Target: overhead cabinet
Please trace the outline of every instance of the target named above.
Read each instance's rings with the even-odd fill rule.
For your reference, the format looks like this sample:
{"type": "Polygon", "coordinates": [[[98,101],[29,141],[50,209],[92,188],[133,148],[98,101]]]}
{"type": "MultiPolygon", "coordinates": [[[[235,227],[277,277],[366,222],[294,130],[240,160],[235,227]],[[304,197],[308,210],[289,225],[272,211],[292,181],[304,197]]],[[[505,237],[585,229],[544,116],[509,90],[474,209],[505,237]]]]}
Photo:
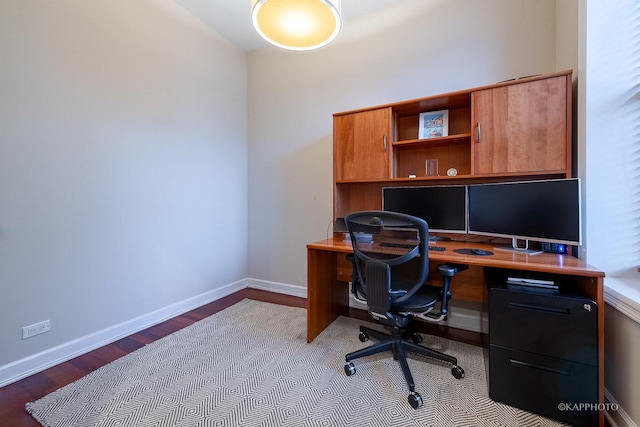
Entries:
{"type": "Polygon", "coordinates": [[[381,108],[366,111],[336,116],[334,120],[334,137],[336,141],[334,157],[334,169],[336,181],[379,179],[391,179],[390,164],[391,108],[381,108]]]}
{"type": "Polygon", "coordinates": [[[564,71],[555,73],[513,80],[496,84],[395,103],[334,114],[334,214],[337,219],[355,210],[382,208],[381,188],[388,186],[435,185],[529,179],[571,177],[572,71],[564,71]],[[443,134],[420,131],[420,126],[434,125],[420,117],[435,112],[445,112],[443,134]],[[427,165],[430,161],[432,165],[431,172],[427,165]]]}
{"type": "Polygon", "coordinates": [[[570,147],[570,98],[571,82],[568,75],[555,77],[475,91],[472,94],[472,121],[474,125],[472,150],[473,154],[473,173],[478,174],[569,173],[570,147]]]}

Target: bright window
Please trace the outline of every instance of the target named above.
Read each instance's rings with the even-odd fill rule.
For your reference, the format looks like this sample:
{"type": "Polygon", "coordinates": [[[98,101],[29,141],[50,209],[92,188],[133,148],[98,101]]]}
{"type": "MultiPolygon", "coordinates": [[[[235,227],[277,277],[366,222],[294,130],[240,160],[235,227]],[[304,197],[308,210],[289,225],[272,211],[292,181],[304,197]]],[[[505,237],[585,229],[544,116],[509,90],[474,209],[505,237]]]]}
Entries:
{"type": "Polygon", "coordinates": [[[583,101],[585,105],[584,129],[585,135],[585,169],[584,174],[585,196],[586,262],[606,272],[605,284],[609,299],[623,298],[640,307],[640,200],[640,3],[636,0],[618,0],[603,2],[599,0],[588,0],[586,14],[585,73],[580,77],[585,79],[583,101]]]}

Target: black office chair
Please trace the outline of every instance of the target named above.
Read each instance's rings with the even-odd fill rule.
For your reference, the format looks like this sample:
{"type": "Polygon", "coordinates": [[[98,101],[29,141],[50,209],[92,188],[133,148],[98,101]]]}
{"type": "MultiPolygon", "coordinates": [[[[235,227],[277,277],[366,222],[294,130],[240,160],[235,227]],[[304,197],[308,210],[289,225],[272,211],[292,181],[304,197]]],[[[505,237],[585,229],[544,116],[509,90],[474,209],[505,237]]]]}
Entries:
{"type": "Polygon", "coordinates": [[[452,375],[458,379],[464,378],[464,370],[458,365],[455,357],[418,345],[422,341],[422,337],[408,328],[413,316],[430,321],[440,321],[446,319],[450,294],[451,278],[458,272],[469,267],[463,265],[451,264],[438,265],[438,270],[444,278],[443,287],[425,285],[429,272],[428,249],[428,225],[424,220],[409,215],[386,211],[365,211],[348,214],[345,218],[354,252],[351,258],[353,265],[352,292],[356,298],[367,303],[369,313],[382,324],[393,328],[390,335],[364,326],[360,327],[359,340],[365,342],[371,337],[381,342],[346,355],[345,374],[351,377],[356,371],[352,360],[390,350],[400,364],[410,391],[408,401],[415,410],[424,404],[422,398],[415,390],[415,385],[407,360],[406,352],[409,351],[450,363],[452,375]],[[432,313],[439,301],[440,311],[432,313]]]}

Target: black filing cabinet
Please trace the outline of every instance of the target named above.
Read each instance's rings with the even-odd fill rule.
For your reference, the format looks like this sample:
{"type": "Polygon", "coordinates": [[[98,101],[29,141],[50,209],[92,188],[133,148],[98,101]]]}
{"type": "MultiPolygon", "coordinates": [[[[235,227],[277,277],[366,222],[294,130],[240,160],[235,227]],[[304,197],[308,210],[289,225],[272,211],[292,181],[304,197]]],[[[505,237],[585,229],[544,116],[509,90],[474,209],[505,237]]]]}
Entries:
{"type": "Polygon", "coordinates": [[[489,289],[489,393],[493,400],[579,426],[590,426],[598,424],[598,361],[597,330],[598,308],[593,301],[574,292],[517,285],[508,285],[504,279],[500,279],[489,289]]]}

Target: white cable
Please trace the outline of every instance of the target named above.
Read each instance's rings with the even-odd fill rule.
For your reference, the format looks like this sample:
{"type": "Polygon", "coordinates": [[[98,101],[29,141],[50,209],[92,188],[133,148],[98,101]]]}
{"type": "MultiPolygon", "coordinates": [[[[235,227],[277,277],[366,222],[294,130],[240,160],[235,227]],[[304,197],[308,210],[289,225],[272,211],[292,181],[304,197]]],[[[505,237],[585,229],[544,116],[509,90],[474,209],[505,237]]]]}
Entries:
{"type": "Polygon", "coordinates": [[[334,220],[333,219],[331,220],[330,221],[328,225],[326,234],[326,238],[329,239],[329,231],[331,227],[332,223],[333,225],[334,220]]]}

